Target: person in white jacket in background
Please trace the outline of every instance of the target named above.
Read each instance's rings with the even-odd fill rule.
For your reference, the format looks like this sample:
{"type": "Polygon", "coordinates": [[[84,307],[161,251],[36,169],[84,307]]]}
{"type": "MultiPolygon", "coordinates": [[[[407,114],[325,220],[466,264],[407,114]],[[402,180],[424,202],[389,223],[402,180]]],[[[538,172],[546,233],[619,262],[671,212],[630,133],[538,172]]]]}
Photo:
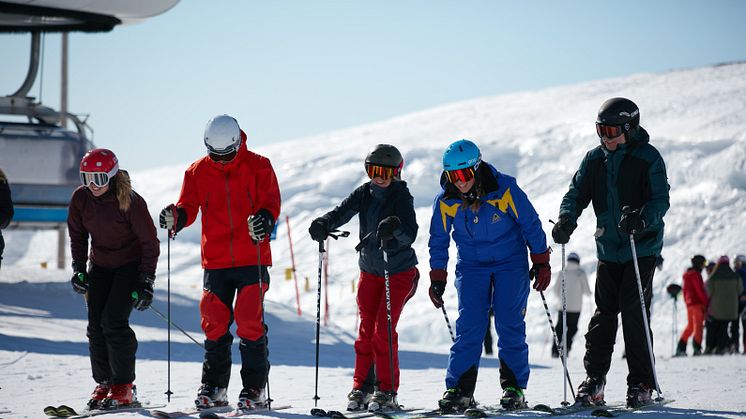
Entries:
{"type": "MultiPolygon", "coordinates": [[[[577,327],[583,303],[583,295],[591,295],[586,273],[580,266],[580,259],[577,253],[571,252],[567,257],[567,262],[565,272],[565,285],[567,320],[567,339],[568,355],[572,345],[573,339],[578,329],[577,327]]],[[[562,311],[562,289],[560,272],[554,282],[553,291],[557,299],[559,310],[558,320],[556,330],[559,341],[562,342],[564,330],[562,311]]],[[[556,344],[552,345],[552,357],[559,357],[559,352],[556,344]]]]}

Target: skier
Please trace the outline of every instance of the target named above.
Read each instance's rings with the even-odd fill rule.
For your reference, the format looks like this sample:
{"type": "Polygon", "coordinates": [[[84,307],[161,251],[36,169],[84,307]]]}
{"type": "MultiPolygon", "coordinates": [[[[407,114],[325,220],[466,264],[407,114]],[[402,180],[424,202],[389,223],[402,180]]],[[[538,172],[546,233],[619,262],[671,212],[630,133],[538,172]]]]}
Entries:
{"type": "Polygon", "coordinates": [[[415,293],[419,278],[416,255],[411,246],[415,239],[418,231],[412,196],[405,182],[400,179],[404,161],[400,152],[394,145],[378,144],[370,150],[365,160],[365,169],[370,180],[356,189],[333,210],[314,220],[309,227],[309,234],[313,240],[323,242],[330,232],[344,225],[358,213],[360,228],[360,255],[358,261],[360,272],[357,299],[360,321],[358,336],[355,342],[355,365],[352,389],[348,395],[348,410],[373,410],[397,408],[394,397],[399,387],[398,335],[396,327],[404,305],[415,293]],[[390,290],[391,338],[389,343],[385,282],[385,274],[389,275],[390,290]],[[393,366],[389,362],[389,350],[392,356],[393,366]],[[390,382],[392,368],[394,383],[390,382]],[[387,255],[387,264],[383,252],[387,255]]]}
{"type": "Polygon", "coordinates": [[[137,404],[133,383],[135,376],[136,335],[129,325],[129,317],[133,307],[139,310],[146,310],[152,303],[156,266],[160,250],[156,230],[143,198],[132,189],[128,172],[119,169],[118,160],[111,150],[98,148],[88,151],[80,162],[80,176],[82,185],[73,192],[69,206],[67,221],[70,239],[73,274],[71,281],[74,291],[85,296],[88,309],[88,323],[87,330],[93,378],[97,384],[88,403],[89,408],[113,409],[137,404]],[[91,241],[90,254],[88,250],[89,236],[91,241]]]}
{"type": "Polygon", "coordinates": [[[583,210],[592,202],[597,221],[595,235],[598,261],[595,294],[596,310],[589,323],[584,361],[587,377],[579,386],[575,401],[584,404],[600,404],[604,398],[605,377],[610,365],[618,324],[617,316],[621,312],[628,370],[627,383],[627,406],[634,407],[651,402],[652,390],[655,384],[651,356],[652,348],[648,348],[629,234],[634,233],[640,277],[648,320],[652,295],[652,282],[657,257],[662,249],[664,225],[663,218],[669,207],[669,189],[664,162],[660,154],[650,143],[647,131],[639,125],[640,113],[636,104],[625,98],[612,98],[603,103],[598,113],[596,124],[600,145],[588,151],[574,176],[560,206],[559,218],[552,231],[554,241],[559,244],[567,243],[583,210]],[[628,205],[632,211],[623,211],[628,205]]]}
{"type": "MultiPolygon", "coordinates": [[[[736,256],[734,263],[734,270],[741,277],[744,290],[739,297],[739,315],[743,332],[743,336],[742,340],[743,344],[743,353],[746,354],[746,255],[740,254],[736,256]]],[[[738,353],[738,334],[739,334],[737,325],[736,324],[735,332],[733,336],[735,340],[735,352],[738,353]]]]}
{"type": "Polygon", "coordinates": [[[744,290],[741,277],[730,268],[728,256],[724,255],[719,258],[712,274],[707,283],[707,290],[710,297],[709,314],[710,327],[708,329],[705,354],[727,354],[730,346],[731,339],[728,334],[728,323],[738,319],[738,304],[739,296],[744,290]]]}
{"type": "Polygon", "coordinates": [[[528,350],[524,320],[529,290],[529,273],[527,244],[531,252],[532,274],[537,278],[533,288],[544,291],[551,281],[550,254],[538,215],[526,195],[517,184],[515,178],[499,172],[487,162],[483,162],[480,150],[473,142],[463,139],[450,144],[443,156],[443,172],[440,179],[442,189],[435,199],[430,227],[430,298],[436,308],[441,308],[447,280],[448,251],[452,235],[458,251],[455,278],[459,307],[459,316],[456,322],[456,339],[450,351],[445,383],[447,388],[438,406],[444,411],[461,411],[474,406],[473,394],[475,389],[482,345],[489,320],[488,311],[493,308],[500,368],[500,379],[503,392],[501,403],[504,408],[511,409],[526,406],[524,393],[529,377],[528,350]]]}
{"type": "MultiPolygon", "coordinates": [[[[0,230],[5,229],[13,218],[14,212],[10,189],[4,172],[0,169],[0,230]]],[[[2,256],[5,245],[4,239],[1,230],[0,233],[0,268],[2,261],[2,256]]]]}
{"type": "MultiPolygon", "coordinates": [[[[571,349],[573,339],[578,330],[577,326],[583,303],[583,295],[591,295],[586,273],[580,266],[580,259],[578,253],[572,252],[567,256],[567,263],[565,271],[565,287],[567,319],[568,323],[567,328],[567,352],[569,353],[571,349]]],[[[561,301],[561,280],[556,280],[553,289],[555,295],[558,299],[560,306],[556,331],[559,341],[562,342],[564,330],[561,301]]],[[[559,357],[559,352],[556,343],[552,343],[552,357],[559,357]]]]}
{"type": "Polygon", "coordinates": [[[267,327],[264,323],[263,298],[269,287],[268,267],[272,265],[269,237],[280,211],[280,192],[275,173],[269,159],[249,151],[246,145],[246,136],[235,119],[228,115],[218,115],[208,121],[204,134],[207,156],[195,161],[185,172],[179,200],[163,209],[159,218],[160,226],[169,231],[172,236],[193,223],[201,211],[202,241],[203,292],[200,304],[201,325],[206,337],[201,383],[195,403],[200,408],[227,405],[227,388],[230,380],[232,335],[229,329],[235,317],[242,363],[241,376],[243,386],[238,398],[238,408],[243,409],[265,406],[267,402],[264,390],[269,372],[267,327]]]}
{"type": "Polygon", "coordinates": [[[687,325],[680,337],[676,351],[675,356],[686,356],[686,348],[689,337],[693,335],[693,356],[698,356],[702,354],[702,339],[705,315],[708,304],[708,296],[705,290],[703,279],[701,273],[707,263],[706,259],[701,255],[695,255],[691,260],[691,266],[683,275],[683,292],[685,301],[687,308],[687,325]]]}

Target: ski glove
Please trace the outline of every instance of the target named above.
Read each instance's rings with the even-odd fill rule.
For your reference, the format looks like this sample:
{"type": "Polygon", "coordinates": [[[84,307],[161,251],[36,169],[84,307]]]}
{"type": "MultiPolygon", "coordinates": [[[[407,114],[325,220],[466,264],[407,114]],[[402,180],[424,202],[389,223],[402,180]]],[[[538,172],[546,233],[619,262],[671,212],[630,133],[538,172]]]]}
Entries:
{"type": "Polygon", "coordinates": [[[313,241],[323,242],[328,237],[329,231],[329,224],[328,220],[322,217],[318,217],[311,224],[308,231],[313,241]]]}
{"type": "Polygon", "coordinates": [[[551,282],[551,268],[549,262],[551,249],[547,249],[544,253],[538,254],[530,254],[530,258],[533,264],[529,272],[529,277],[535,280],[533,288],[538,291],[545,291],[551,282]]]}
{"type": "Polygon", "coordinates": [[[433,304],[437,308],[441,308],[444,303],[442,297],[444,293],[447,282],[447,271],[444,269],[432,269],[429,274],[430,276],[431,284],[429,290],[429,296],[433,304]]]}
{"type": "Polygon", "coordinates": [[[623,214],[618,225],[618,228],[625,233],[629,235],[641,232],[645,227],[645,223],[641,216],[639,209],[632,210],[629,206],[625,206],[622,210],[623,214]]]}
{"type": "Polygon", "coordinates": [[[142,272],[139,274],[139,278],[132,293],[133,303],[134,308],[140,311],[146,310],[152,304],[154,292],[153,286],[155,278],[155,275],[142,272]]]}
{"type": "Polygon", "coordinates": [[[401,224],[400,219],[395,216],[390,216],[385,218],[378,224],[377,233],[378,238],[383,241],[387,241],[393,238],[395,233],[399,228],[401,224]]]}
{"type": "Polygon", "coordinates": [[[169,231],[172,237],[186,225],[186,211],[182,208],[177,207],[172,203],[162,210],[159,216],[159,223],[160,227],[169,231]]]}
{"type": "Polygon", "coordinates": [[[577,225],[571,221],[567,215],[560,215],[558,221],[554,226],[552,230],[552,236],[556,244],[565,244],[569,242],[570,237],[577,225]]]}
{"type": "Polygon", "coordinates": [[[74,273],[71,279],[71,284],[75,292],[79,294],[84,294],[88,292],[90,282],[85,263],[73,261],[72,265],[74,273]]]}
{"type": "Polygon", "coordinates": [[[249,217],[248,220],[249,233],[252,239],[256,243],[261,242],[272,232],[274,223],[274,218],[268,210],[264,209],[260,209],[257,213],[249,217]]]}

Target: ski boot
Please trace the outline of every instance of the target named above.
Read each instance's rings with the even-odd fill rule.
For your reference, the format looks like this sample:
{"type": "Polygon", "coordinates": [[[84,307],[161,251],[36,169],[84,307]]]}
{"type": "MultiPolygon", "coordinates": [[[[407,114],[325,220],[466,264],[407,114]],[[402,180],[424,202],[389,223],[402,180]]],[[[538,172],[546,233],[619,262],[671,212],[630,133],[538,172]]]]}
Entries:
{"type": "Polygon", "coordinates": [[[697,343],[696,341],[693,341],[693,356],[701,356],[702,354],[702,347],[701,343],[697,343]]]}
{"type": "Polygon", "coordinates": [[[369,404],[372,398],[372,394],[359,389],[355,389],[353,388],[347,396],[348,402],[347,411],[352,411],[367,410],[369,404]]]}
{"type": "Polygon", "coordinates": [[[228,404],[227,395],[227,388],[215,386],[205,383],[203,383],[199,389],[197,397],[195,400],[195,404],[198,409],[204,409],[221,406],[225,406],[228,404]]]}
{"type": "Polygon", "coordinates": [[[652,396],[652,387],[644,383],[638,383],[640,384],[629,386],[628,388],[626,398],[626,404],[628,408],[637,408],[649,404],[653,403],[652,396]]]}
{"type": "Polygon", "coordinates": [[[528,406],[523,393],[522,389],[514,387],[507,387],[503,390],[503,394],[500,401],[501,406],[506,410],[513,410],[522,408],[526,408],[528,406]]]}
{"type": "Polygon", "coordinates": [[[390,392],[386,392],[381,390],[377,390],[373,395],[369,403],[368,407],[368,411],[373,412],[377,411],[381,411],[394,410],[398,408],[393,396],[390,392]]]}
{"type": "Polygon", "coordinates": [[[110,385],[107,383],[99,383],[94,389],[88,402],[87,403],[86,407],[91,410],[98,409],[101,407],[101,404],[108,394],[110,390],[110,385]]]}
{"type": "Polygon", "coordinates": [[[137,404],[136,393],[136,389],[131,382],[128,384],[112,384],[106,397],[101,403],[101,409],[110,410],[128,407],[132,407],[137,404]]]}
{"type": "Polygon", "coordinates": [[[679,340],[674,357],[686,357],[687,355],[686,350],[687,342],[685,341],[679,340]]]}
{"type": "Polygon", "coordinates": [[[462,412],[470,408],[476,407],[476,403],[471,395],[463,395],[460,388],[448,388],[445,392],[442,399],[438,401],[439,408],[444,413],[462,412]]]}
{"type": "Polygon", "coordinates": [[[575,400],[575,404],[581,404],[584,406],[600,406],[605,404],[604,398],[605,378],[603,377],[593,377],[589,376],[579,385],[575,400]]]}
{"type": "Polygon", "coordinates": [[[263,388],[244,388],[239,395],[237,406],[238,409],[248,410],[252,409],[261,408],[267,407],[267,402],[263,388]]]}

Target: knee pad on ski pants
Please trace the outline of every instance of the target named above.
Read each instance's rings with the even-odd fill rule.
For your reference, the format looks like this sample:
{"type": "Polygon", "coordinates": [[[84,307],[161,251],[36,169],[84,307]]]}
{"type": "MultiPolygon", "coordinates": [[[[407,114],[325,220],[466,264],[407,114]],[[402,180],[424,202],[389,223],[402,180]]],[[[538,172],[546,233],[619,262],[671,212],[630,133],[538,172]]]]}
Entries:
{"type": "MultiPolygon", "coordinates": [[[[240,289],[238,295],[235,306],[235,317],[237,325],[237,334],[241,339],[251,341],[258,341],[265,333],[265,328],[262,320],[262,305],[261,301],[262,293],[259,288],[259,284],[247,285],[240,289]]],[[[268,288],[268,284],[264,282],[263,287],[265,293],[268,288]]]]}
{"type": "Polygon", "coordinates": [[[231,309],[216,295],[204,289],[200,304],[201,322],[201,326],[208,340],[216,341],[227,333],[232,319],[231,309]]]}

